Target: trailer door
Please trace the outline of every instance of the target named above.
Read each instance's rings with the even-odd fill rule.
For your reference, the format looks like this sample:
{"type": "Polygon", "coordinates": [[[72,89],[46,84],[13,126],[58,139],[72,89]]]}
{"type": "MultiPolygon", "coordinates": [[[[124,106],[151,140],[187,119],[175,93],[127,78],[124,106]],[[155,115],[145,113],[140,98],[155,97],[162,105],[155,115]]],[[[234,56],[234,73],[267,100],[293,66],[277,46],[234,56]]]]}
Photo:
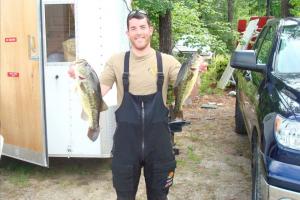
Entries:
{"type": "Polygon", "coordinates": [[[48,159],[46,141],[44,109],[43,76],[41,45],[41,29],[40,16],[41,4],[40,0],[0,0],[0,34],[1,38],[0,47],[0,131],[4,138],[3,155],[12,157],[40,165],[44,166],[48,166],[48,159]]]}

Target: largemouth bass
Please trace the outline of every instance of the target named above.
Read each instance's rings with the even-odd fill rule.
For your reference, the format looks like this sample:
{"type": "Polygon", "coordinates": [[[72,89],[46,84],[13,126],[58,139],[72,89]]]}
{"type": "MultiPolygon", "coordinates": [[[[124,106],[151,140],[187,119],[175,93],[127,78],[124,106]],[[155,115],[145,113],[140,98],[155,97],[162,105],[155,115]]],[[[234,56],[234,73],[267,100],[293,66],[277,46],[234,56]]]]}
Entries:
{"type": "Polygon", "coordinates": [[[194,53],[190,59],[187,62],[183,63],[177,76],[176,83],[175,81],[174,87],[175,103],[172,115],[171,114],[171,119],[174,120],[182,120],[183,118],[182,107],[185,101],[190,95],[195,84],[196,83],[199,72],[199,68],[201,64],[204,60],[202,56],[198,53],[194,53]]]}
{"type": "Polygon", "coordinates": [[[106,110],[107,106],[102,98],[100,84],[98,77],[96,73],[86,60],[81,59],[74,62],[72,66],[74,71],[76,83],[76,89],[79,94],[81,103],[83,110],[82,114],[82,118],[87,120],[89,125],[87,136],[88,136],[90,140],[94,141],[98,138],[100,130],[99,124],[100,116],[100,112],[106,110]]]}

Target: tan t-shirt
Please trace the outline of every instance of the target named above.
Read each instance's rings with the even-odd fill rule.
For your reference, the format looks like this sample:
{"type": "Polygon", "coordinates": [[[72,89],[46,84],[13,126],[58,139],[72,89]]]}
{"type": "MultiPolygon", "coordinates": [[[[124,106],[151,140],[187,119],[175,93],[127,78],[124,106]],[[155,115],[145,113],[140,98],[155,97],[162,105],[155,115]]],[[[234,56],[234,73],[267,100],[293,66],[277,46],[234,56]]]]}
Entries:
{"type": "MultiPolygon", "coordinates": [[[[147,55],[140,57],[135,56],[133,52],[130,52],[129,67],[129,93],[136,95],[145,95],[155,93],[157,90],[157,69],[156,54],[154,49],[151,49],[151,52],[147,55]]],[[[123,97],[124,92],[123,87],[122,75],[124,71],[124,62],[125,52],[119,54],[113,55],[107,62],[105,67],[100,76],[100,83],[107,86],[112,87],[113,84],[116,83],[117,91],[117,99],[118,105],[120,105],[123,97]]],[[[173,56],[166,54],[162,53],[162,58],[164,78],[163,90],[162,91],[164,103],[166,104],[167,93],[168,85],[174,83],[176,79],[181,65],[173,56]]]]}

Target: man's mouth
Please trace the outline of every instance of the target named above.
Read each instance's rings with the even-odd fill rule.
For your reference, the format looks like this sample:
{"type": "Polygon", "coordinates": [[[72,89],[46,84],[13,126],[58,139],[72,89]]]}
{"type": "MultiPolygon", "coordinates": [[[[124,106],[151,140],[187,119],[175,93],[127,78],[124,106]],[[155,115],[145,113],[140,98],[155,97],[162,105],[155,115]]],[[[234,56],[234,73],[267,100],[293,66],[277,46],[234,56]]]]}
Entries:
{"type": "Polygon", "coordinates": [[[144,37],[139,37],[134,39],[137,41],[141,41],[145,39],[144,37]]]}

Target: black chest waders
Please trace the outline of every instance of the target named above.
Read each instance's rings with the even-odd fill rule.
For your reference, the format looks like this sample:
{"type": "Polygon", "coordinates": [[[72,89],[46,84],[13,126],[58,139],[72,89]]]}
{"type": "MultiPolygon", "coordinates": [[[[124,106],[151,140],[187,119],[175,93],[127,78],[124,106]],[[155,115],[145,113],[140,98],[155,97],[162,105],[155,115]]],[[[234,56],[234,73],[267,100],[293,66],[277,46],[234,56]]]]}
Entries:
{"type": "Polygon", "coordinates": [[[125,53],[123,80],[124,94],[122,102],[116,113],[117,128],[115,132],[114,139],[112,166],[113,184],[117,194],[117,200],[134,200],[137,192],[142,166],[144,169],[144,173],[148,200],[167,200],[167,196],[169,188],[173,183],[174,171],[176,167],[176,163],[172,148],[170,131],[168,125],[168,109],[165,107],[162,96],[162,87],[164,80],[161,55],[158,51],[156,54],[157,62],[157,92],[149,95],[134,95],[129,92],[129,52],[125,53]]]}

